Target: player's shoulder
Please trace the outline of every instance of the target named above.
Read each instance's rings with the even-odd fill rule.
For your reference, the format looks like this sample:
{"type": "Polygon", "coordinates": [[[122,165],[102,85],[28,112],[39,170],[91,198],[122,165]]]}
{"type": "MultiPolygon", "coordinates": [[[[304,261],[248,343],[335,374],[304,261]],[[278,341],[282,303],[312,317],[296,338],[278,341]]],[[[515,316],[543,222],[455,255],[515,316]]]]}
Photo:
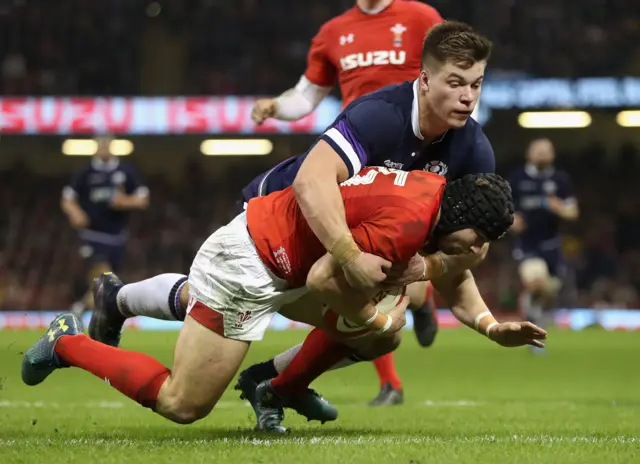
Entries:
{"type": "Polygon", "coordinates": [[[441,18],[441,16],[437,9],[432,6],[420,1],[408,0],[398,2],[397,8],[401,11],[428,17],[436,19],[437,18],[441,18]]]}
{"type": "Polygon", "coordinates": [[[325,36],[333,34],[338,33],[346,26],[351,25],[357,19],[356,10],[357,7],[354,6],[340,14],[331,18],[321,25],[317,35],[320,36],[325,36]]]}
{"type": "Polygon", "coordinates": [[[433,200],[440,194],[446,184],[446,178],[437,174],[422,170],[418,170],[406,171],[377,166],[379,167],[374,167],[366,168],[359,174],[365,178],[380,175],[385,176],[386,182],[377,184],[385,193],[388,202],[403,208],[411,207],[421,209],[425,207],[425,202],[431,205],[433,200]],[[376,171],[376,174],[370,174],[371,171],[376,171]]]}
{"type": "Polygon", "coordinates": [[[360,107],[372,107],[376,106],[385,107],[392,109],[400,116],[410,116],[413,103],[413,84],[410,80],[402,83],[389,85],[373,92],[360,97],[353,101],[346,109],[360,107]]]}
{"type": "Polygon", "coordinates": [[[343,113],[348,119],[357,118],[362,118],[366,120],[375,120],[379,122],[376,126],[389,129],[396,128],[404,128],[411,118],[411,110],[413,101],[412,82],[406,82],[404,83],[391,85],[361,97],[355,100],[346,107],[343,113]]]}

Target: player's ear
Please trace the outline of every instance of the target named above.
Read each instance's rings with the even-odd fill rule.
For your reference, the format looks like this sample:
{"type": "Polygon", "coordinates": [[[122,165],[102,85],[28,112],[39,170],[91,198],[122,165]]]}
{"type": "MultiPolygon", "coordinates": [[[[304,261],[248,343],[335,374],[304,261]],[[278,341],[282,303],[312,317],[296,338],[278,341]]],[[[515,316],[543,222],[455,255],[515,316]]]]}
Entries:
{"type": "Polygon", "coordinates": [[[419,80],[419,87],[421,91],[428,92],[429,90],[429,74],[427,70],[423,69],[420,73],[419,80]]]}

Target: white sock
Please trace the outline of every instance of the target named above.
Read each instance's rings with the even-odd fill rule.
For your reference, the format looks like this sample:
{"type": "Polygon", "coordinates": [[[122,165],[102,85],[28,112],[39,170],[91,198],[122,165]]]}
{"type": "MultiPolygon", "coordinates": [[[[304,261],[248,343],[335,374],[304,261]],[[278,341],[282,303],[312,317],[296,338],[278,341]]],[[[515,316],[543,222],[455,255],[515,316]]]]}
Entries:
{"type": "MultiPolygon", "coordinates": [[[[278,374],[282,373],[284,369],[288,366],[294,357],[300,350],[303,344],[301,343],[280,354],[276,355],[273,359],[273,365],[276,370],[278,374]]],[[[361,361],[353,357],[345,357],[334,365],[328,370],[334,370],[344,368],[359,362],[361,361]]]]}
{"type": "Polygon", "coordinates": [[[124,285],[117,294],[117,306],[126,317],[137,316],[145,316],[157,319],[174,321],[180,320],[179,301],[179,291],[186,281],[186,276],[181,274],[163,274],[135,283],[124,285]]]}
{"type": "Polygon", "coordinates": [[[360,362],[361,361],[353,359],[350,357],[345,357],[330,368],[329,370],[335,370],[344,368],[360,362]]]}
{"type": "Polygon", "coordinates": [[[274,367],[279,374],[288,366],[294,357],[300,350],[303,344],[301,343],[297,345],[280,354],[276,355],[273,359],[273,363],[274,367]]]}

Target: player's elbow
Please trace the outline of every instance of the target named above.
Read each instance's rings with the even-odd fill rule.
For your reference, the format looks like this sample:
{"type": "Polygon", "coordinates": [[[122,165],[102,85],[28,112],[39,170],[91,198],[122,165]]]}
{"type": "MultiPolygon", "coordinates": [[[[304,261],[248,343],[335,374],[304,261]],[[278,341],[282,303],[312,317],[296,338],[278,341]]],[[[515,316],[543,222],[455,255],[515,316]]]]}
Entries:
{"type": "Polygon", "coordinates": [[[308,291],[317,295],[321,295],[331,290],[332,286],[332,279],[336,273],[335,269],[336,264],[333,260],[330,254],[327,254],[321,258],[312,266],[307,275],[306,284],[308,291]]]}

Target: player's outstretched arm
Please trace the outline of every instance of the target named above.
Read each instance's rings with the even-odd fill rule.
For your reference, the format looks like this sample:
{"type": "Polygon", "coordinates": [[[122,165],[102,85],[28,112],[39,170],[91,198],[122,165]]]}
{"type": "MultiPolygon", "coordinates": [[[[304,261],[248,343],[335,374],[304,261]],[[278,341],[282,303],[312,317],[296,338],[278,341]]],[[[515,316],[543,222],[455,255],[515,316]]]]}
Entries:
{"type": "Polygon", "coordinates": [[[325,140],[320,140],[312,149],[302,164],[293,184],[293,190],[302,213],[315,235],[342,268],[350,285],[356,289],[373,289],[386,278],[385,270],[391,267],[391,262],[371,254],[362,252],[354,240],[346,222],[344,205],[338,184],[348,179],[349,173],[347,166],[338,153],[325,140]]]}
{"type": "Polygon", "coordinates": [[[117,190],[110,202],[112,208],[120,211],[139,210],[147,209],[149,205],[149,194],[148,189],[145,187],[139,189],[130,195],[121,190],[117,190]]]}
{"type": "Polygon", "coordinates": [[[376,309],[370,302],[378,290],[373,290],[362,292],[354,290],[349,286],[339,264],[330,254],[326,254],[313,265],[307,277],[307,287],[314,296],[333,310],[355,324],[362,326],[368,326],[374,332],[379,332],[387,334],[391,334],[401,329],[405,324],[404,314],[409,301],[408,297],[388,315],[377,313],[376,309]]]}
{"type": "Polygon", "coordinates": [[[459,321],[491,339],[502,346],[511,347],[529,345],[543,347],[544,345],[540,340],[546,339],[547,332],[529,322],[512,322],[498,323],[490,311],[480,294],[472,274],[468,270],[458,274],[448,273],[437,279],[432,280],[433,284],[449,306],[453,314],[459,321]]]}
{"type": "Polygon", "coordinates": [[[296,86],[283,92],[280,96],[273,98],[261,99],[257,101],[253,108],[251,116],[253,121],[258,125],[262,124],[265,120],[272,117],[279,120],[286,121],[294,121],[302,118],[312,113],[326,96],[330,93],[332,87],[326,87],[317,85],[311,82],[304,76],[302,76],[296,86]]]}

